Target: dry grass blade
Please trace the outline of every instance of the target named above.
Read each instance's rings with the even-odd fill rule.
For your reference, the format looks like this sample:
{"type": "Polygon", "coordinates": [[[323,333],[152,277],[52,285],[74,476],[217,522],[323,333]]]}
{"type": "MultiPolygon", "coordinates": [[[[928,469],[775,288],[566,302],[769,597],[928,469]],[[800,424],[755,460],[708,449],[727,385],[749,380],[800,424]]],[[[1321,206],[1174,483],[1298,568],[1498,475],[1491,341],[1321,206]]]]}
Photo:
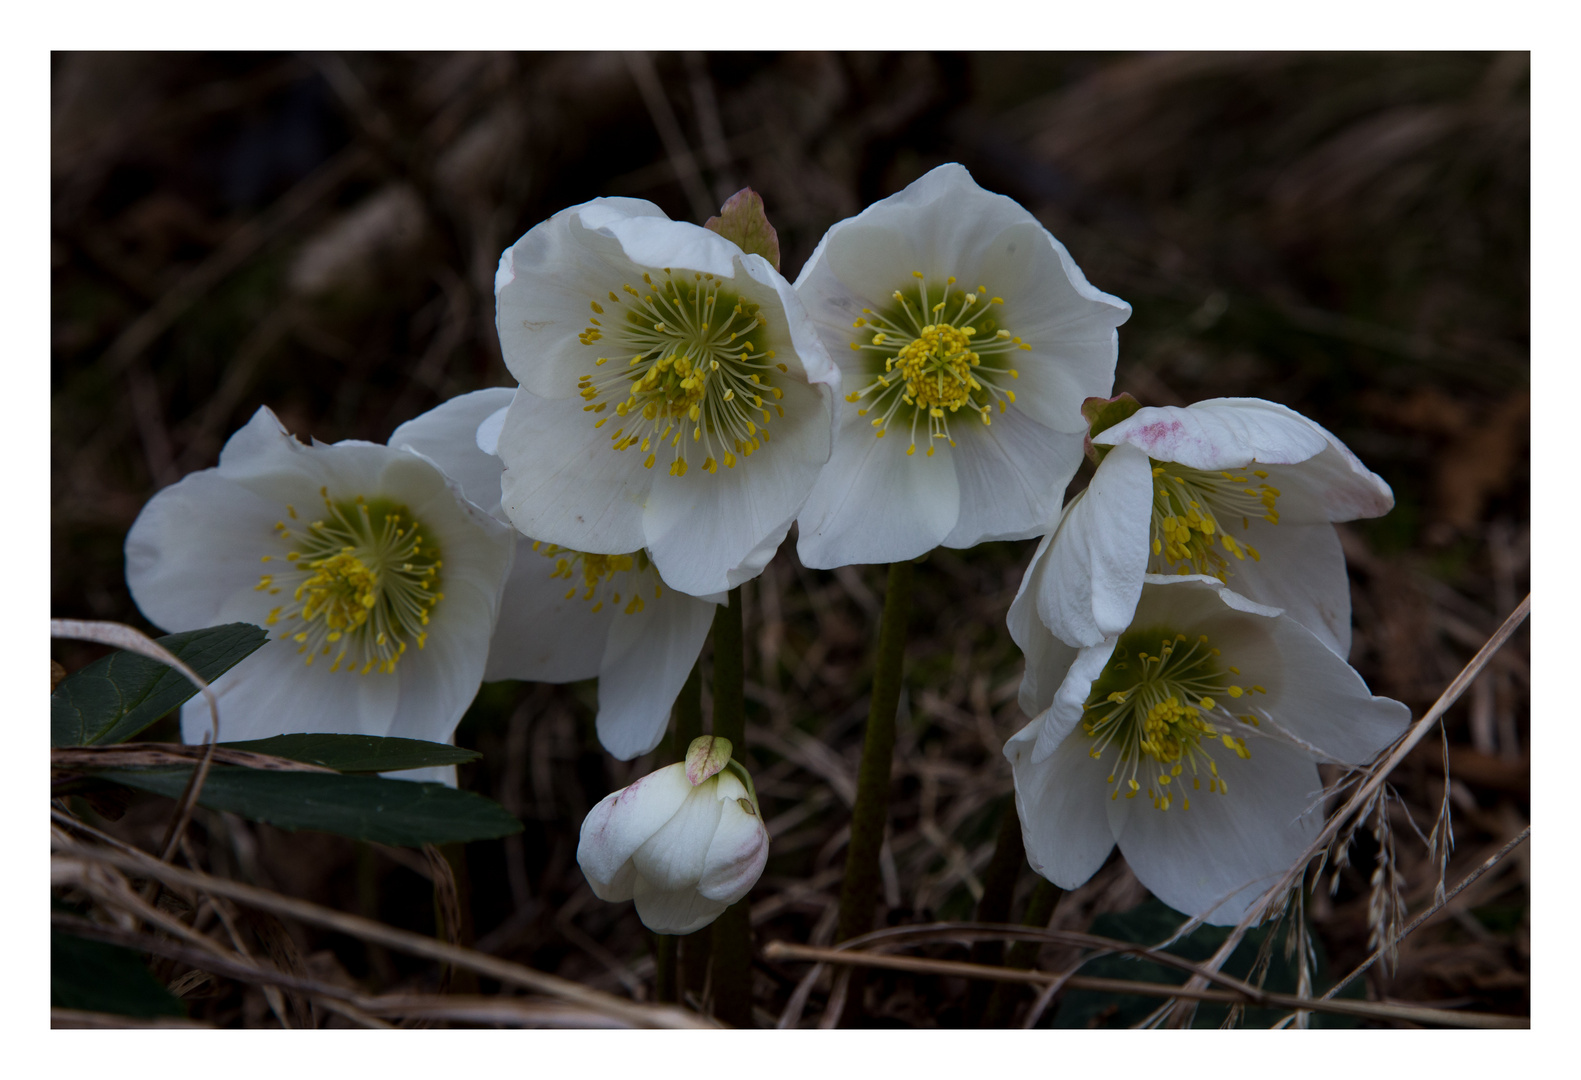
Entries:
{"type": "MultiPolygon", "coordinates": [[[[1227,961],[1248,930],[1272,904],[1277,903],[1303,874],[1310,860],[1332,842],[1344,824],[1370,803],[1389,774],[1439,721],[1447,709],[1458,699],[1525,620],[1530,610],[1531,598],[1529,593],[1442,693],[1426,714],[1407,730],[1383,760],[1368,770],[1368,776],[1339,811],[1332,815],[1319,835],[1278,881],[1254,902],[1217,951],[1203,965],[1215,972],[1227,961]]],[[[1205,984],[1199,974],[1187,982],[1186,990],[1201,990],[1205,984]]],[[[1182,1012],[1176,1021],[1184,1022],[1182,1012]]]]}
{"type": "Polygon", "coordinates": [[[441,963],[450,963],[498,981],[599,1011],[642,1027],[692,1028],[717,1026],[707,1019],[673,1008],[639,1005],[558,977],[363,918],[225,879],[170,867],[147,856],[136,857],[76,846],[66,855],[53,856],[55,869],[70,872],[74,863],[107,865],[126,872],[149,875],[170,886],[227,897],[244,904],[441,963]]]}
{"type": "Polygon", "coordinates": [[[67,1029],[207,1029],[213,1026],[199,1021],[179,1017],[136,1018],[113,1014],[58,1008],[51,1008],[50,1015],[52,1028],[67,1029]]]}
{"type": "Polygon", "coordinates": [[[1281,1008],[1333,1013],[1375,1019],[1468,1028],[1529,1028],[1529,1018],[1482,1013],[1473,1013],[1382,1003],[1303,998],[1292,995],[1263,992],[1259,1001],[1233,991],[1184,987],[1177,985],[987,966],[963,962],[899,956],[855,950],[802,946],[784,942],[770,942],[762,952],[769,960],[801,960],[844,965],[874,967],[924,974],[988,979],[1042,986],[1059,980],[1068,987],[1116,993],[1232,1004],[1261,1004],[1281,1008]]]}
{"type": "MultiPolygon", "coordinates": [[[[125,743],[109,746],[51,748],[51,768],[77,770],[184,765],[203,758],[210,752],[205,746],[164,743],[125,743]]],[[[213,764],[232,765],[268,771],[294,771],[332,773],[336,771],[323,766],[254,752],[234,750],[215,746],[212,751],[213,764]]]]}
{"type": "MultiPolygon", "coordinates": [[[[1531,826],[1527,826],[1522,832],[1510,840],[1498,851],[1469,873],[1451,889],[1437,896],[1433,904],[1419,914],[1403,928],[1391,944],[1395,944],[1418,928],[1428,919],[1448,904],[1454,897],[1489,871],[1529,837],[1531,826]]],[[[1389,944],[1377,949],[1353,970],[1321,996],[1325,999],[1330,999],[1384,956],[1389,944]]]]}

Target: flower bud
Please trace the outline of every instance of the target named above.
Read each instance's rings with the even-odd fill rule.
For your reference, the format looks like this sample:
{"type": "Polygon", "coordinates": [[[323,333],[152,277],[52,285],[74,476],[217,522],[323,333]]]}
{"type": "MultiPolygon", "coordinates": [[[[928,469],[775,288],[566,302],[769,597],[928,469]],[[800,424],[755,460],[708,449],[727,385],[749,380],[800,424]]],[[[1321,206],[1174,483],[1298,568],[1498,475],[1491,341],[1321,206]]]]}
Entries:
{"type": "Polygon", "coordinates": [[[768,835],[744,769],[729,759],[729,741],[704,737],[694,742],[685,760],[661,769],[604,798],[584,819],[576,858],[596,896],[607,901],[634,900],[639,918],[650,929],[658,933],[687,934],[706,926],[747,893],[762,873],[767,857],[768,835]]]}

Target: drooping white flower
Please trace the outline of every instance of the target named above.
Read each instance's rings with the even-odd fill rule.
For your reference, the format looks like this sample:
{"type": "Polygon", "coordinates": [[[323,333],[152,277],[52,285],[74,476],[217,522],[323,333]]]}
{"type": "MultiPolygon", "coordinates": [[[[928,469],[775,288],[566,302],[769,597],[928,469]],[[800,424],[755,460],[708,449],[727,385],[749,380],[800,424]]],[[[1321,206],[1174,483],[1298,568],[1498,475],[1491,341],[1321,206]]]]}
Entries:
{"type": "Polygon", "coordinates": [[[1220,398],[1181,407],[1139,407],[1125,396],[1089,407],[1099,429],[1091,440],[1101,461],[1088,488],[1075,499],[1033,558],[1043,569],[1036,597],[1039,617],[1057,637],[1071,645],[1093,645],[1129,626],[1145,573],[1212,575],[1251,600],[1278,608],[1301,622],[1342,657],[1348,655],[1351,637],[1349,584],[1338,536],[1331,523],[1381,515],[1393,506],[1392,490],[1323,427],[1283,406],[1256,398],[1220,398]]]}
{"type": "Polygon", "coordinates": [[[1129,629],[1098,644],[1078,649],[1060,642],[1042,625],[1031,598],[1046,564],[1030,573],[1009,614],[1010,631],[1028,659],[1020,705],[1034,720],[1009,740],[1004,751],[1013,768],[1017,808],[1028,858],[1035,871],[1065,889],[1081,885],[1100,867],[1116,843],[1139,880],[1170,907],[1219,925],[1236,923],[1253,900],[1307,848],[1321,824],[1322,796],[1316,761],[1365,764],[1404,730],[1410,711],[1398,701],[1372,696],[1358,674],[1308,629],[1274,609],[1251,602],[1208,576],[1147,576],[1129,629]]]}
{"type": "Polygon", "coordinates": [[[716,594],[758,574],[783,538],[830,452],[833,396],[840,378],[789,285],[768,262],[703,227],[668,220],[653,203],[608,197],[566,209],[537,226],[503,254],[496,278],[497,320],[505,363],[521,385],[499,438],[505,512],[524,534],[577,551],[611,555],[647,549],[667,585],[697,596],[716,594]]]}
{"type": "Polygon", "coordinates": [[[658,933],[687,934],[706,926],[749,891],[765,867],[769,839],[746,771],[730,758],[729,740],[707,736],[694,740],[685,760],[663,768],[600,800],[582,823],[577,859],[595,895],[606,901],[634,900],[638,916],[648,928],[658,933]]]}
{"type": "MultiPolygon", "coordinates": [[[[132,597],[149,621],[172,633],[239,620],[266,627],[271,640],[215,682],[224,740],[249,740],[298,731],[392,736],[446,743],[477,690],[515,545],[513,531],[466,500],[438,466],[418,453],[360,441],[304,445],[291,436],[268,408],[261,408],[224,446],[217,467],[196,472],[154,495],[133,524],[126,542],[127,578],[132,597]]],[[[183,737],[194,742],[210,728],[207,709],[189,704],[182,713],[183,737]]]]}
{"type": "MultiPolygon", "coordinates": [[[[505,588],[483,678],[562,682],[599,677],[597,730],[601,743],[615,756],[626,761],[656,748],[666,730],[672,706],[707,637],[718,598],[700,599],[664,586],[645,551],[603,555],[561,549],[517,534],[517,557],[505,588]]],[[[461,484],[469,500],[506,522],[500,503],[502,463],[494,453],[495,441],[515,390],[489,389],[457,397],[397,428],[389,442],[425,454],[461,484]]]]}
{"type": "Polygon", "coordinates": [[[1046,530],[1059,514],[1066,485],[1080,463],[1085,423],[1079,410],[1085,398],[1110,392],[1117,355],[1116,327],[1130,315],[1129,305],[1092,287],[1061,244],[1019,203],[978,187],[961,165],[948,164],[830,229],[797,279],[796,290],[841,372],[844,391],[833,454],[799,517],[798,553],[806,565],[820,568],[914,558],[939,545],[964,548],[985,540],[1023,538],[1046,530]]]}

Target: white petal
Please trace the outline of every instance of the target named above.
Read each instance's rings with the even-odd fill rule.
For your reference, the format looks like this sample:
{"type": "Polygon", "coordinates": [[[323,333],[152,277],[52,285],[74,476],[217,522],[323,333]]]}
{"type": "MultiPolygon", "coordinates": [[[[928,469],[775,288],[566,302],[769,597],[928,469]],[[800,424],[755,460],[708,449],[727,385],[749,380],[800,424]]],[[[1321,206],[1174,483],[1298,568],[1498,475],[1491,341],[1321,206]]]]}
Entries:
{"type": "Polygon", "coordinates": [[[498,458],[479,449],[477,435],[478,426],[492,414],[505,410],[516,391],[504,388],[493,388],[458,396],[396,428],[389,441],[389,446],[410,448],[428,458],[459,484],[466,498],[490,513],[499,512],[500,475],[504,467],[498,458]]]}
{"type": "Polygon", "coordinates": [[[1091,692],[1091,687],[1106,666],[1116,647],[1117,639],[1112,638],[1093,646],[1083,648],[1076,655],[1058,688],[1049,707],[1040,717],[1045,721],[1032,752],[1031,761],[1036,764],[1046,760],[1078,725],[1091,692]]]}
{"type": "Polygon", "coordinates": [[[380,777],[405,780],[416,782],[439,783],[454,789],[458,784],[455,765],[437,766],[392,772],[380,773],[380,777]]]}
{"type": "Polygon", "coordinates": [[[591,611],[592,601],[583,599],[581,581],[552,577],[556,562],[533,550],[531,541],[524,538],[518,541],[516,559],[501,598],[499,616],[490,646],[483,680],[517,679],[553,683],[571,682],[597,677],[611,626],[620,609],[607,604],[598,612],[591,611]]]}
{"type": "MultiPolygon", "coordinates": [[[[509,408],[509,400],[505,405],[487,416],[478,426],[475,437],[475,442],[478,449],[486,455],[497,456],[499,440],[509,408]]],[[[510,400],[514,400],[514,392],[510,400]]]]}
{"type": "Polygon", "coordinates": [[[747,894],[762,874],[768,854],[769,838],[761,818],[743,807],[736,797],[730,796],[722,800],[719,826],[708,849],[698,887],[699,894],[705,899],[729,905],[739,900],[747,894]]]}
{"type": "Polygon", "coordinates": [[[1127,443],[1139,447],[1151,457],[1201,470],[1218,470],[1244,467],[1251,463],[1290,464],[1305,461],[1321,452],[1327,444],[1322,428],[1293,411],[1255,399],[1220,399],[1198,402],[1189,407],[1146,407],[1094,437],[1094,443],[1108,445],[1127,443]]]}
{"type": "Polygon", "coordinates": [[[1137,774],[1145,789],[1134,799],[1110,803],[1119,848],[1139,880],[1167,905],[1216,925],[1235,924],[1249,905],[1301,854],[1316,835],[1321,823],[1321,802],[1309,813],[1321,786],[1315,766],[1299,750],[1258,739],[1247,761],[1226,750],[1213,754],[1220,773],[1228,782],[1228,794],[1190,790],[1189,772],[1173,780],[1176,802],[1168,811],[1158,811],[1145,801],[1147,773],[1137,774]],[[1190,798],[1191,809],[1183,809],[1182,798],[1190,798]],[[1135,803],[1128,811],[1120,804],[1135,803]]]}
{"type": "Polygon", "coordinates": [[[701,652],[717,605],[668,588],[656,599],[649,588],[643,610],[628,614],[619,609],[609,629],[608,642],[599,671],[597,731],[601,743],[617,759],[630,760],[654,749],[664,737],[673,703],[701,652]]]}
{"type": "Polygon", "coordinates": [[[1145,408],[1094,438],[1097,443],[1115,445],[1129,441],[1155,458],[1207,470],[1249,467],[1254,462],[1270,467],[1270,482],[1280,490],[1278,509],[1282,523],[1311,524],[1379,516],[1393,507],[1393,495],[1386,482],[1368,470],[1334,435],[1304,416],[1276,403],[1253,398],[1224,398],[1198,402],[1186,408],[1145,408]]]}
{"type": "Polygon", "coordinates": [[[647,879],[657,890],[665,892],[681,889],[695,890],[702,874],[709,846],[718,827],[722,807],[715,794],[716,785],[711,779],[692,789],[674,815],[635,852],[633,859],[640,877],[647,879]]]}
{"type": "Polygon", "coordinates": [[[590,414],[581,412],[579,404],[566,401],[549,401],[522,390],[512,402],[497,447],[506,467],[502,480],[502,507],[523,534],[576,550],[610,554],[634,552],[644,546],[642,515],[654,471],[642,468],[642,458],[633,451],[614,451],[606,426],[595,431],[590,414]]]}
{"type": "Polygon", "coordinates": [[[590,882],[596,884],[614,882],[622,868],[680,809],[694,790],[685,777],[684,765],[676,764],[658,770],[643,777],[629,786],[605,797],[589,813],[581,826],[577,860],[590,882]]]}
{"type": "Polygon", "coordinates": [[[907,457],[905,432],[897,428],[881,439],[874,437],[872,426],[852,413],[842,425],[836,437],[834,453],[816,481],[799,516],[798,556],[806,567],[824,569],[856,564],[883,563],[915,558],[935,548],[954,527],[959,515],[959,487],[947,447],[929,459],[923,449],[907,457]]]}
{"type": "Polygon", "coordinates": [[[1025,657],[1025,667],[1018,698],[1020,709],[1029,717],[1035,717],[1051,706],[1055,694],[1079,651],[1054,637],[1039,619],[1036,598],[1045,587],[1044,566],[1051,535],[1045,537],[1035,553],[1007,615],[1007,625],[1012,638],[1025,657]]]}
{"type": "Polygon", "coordinates": [[[1010,738],[1003,751],[1012,764],[1017,810],[1028,860],[1034,870],[1061,888],[1072,889],[1086,882],[1104,862],[1114,845],[1106,804],[1110,801],[1103,767],[1088,756],[1085,736],[1067,736],[1053,754],[1035,765],[1030,758],[1044,722],[1039,719],[1010,738]]]}
{"type": "MultiPolygon", "coordinates": [[[[1255,655],[1250,645],[1236,652],[1248,654],[1246,662],[1237,664],[1249,676],[1265,664],[1276,673],[1261,681],[1269,693],[1256,695],[1252,703],[1272,717],[1274,731],[1284,730],[1336,762],[1365,765],[1404,731],[1410,720],[1410,709],[1398,701],[1372,695],[1359,674],[1308,629],[1286,616],[1263,628],[1266,651],[1255,655]]],[[[1239,644],[1225,635],[1225,656],[1239,644]]]]}
{"type": "Polygon", "coordinates": [[[1039,618],[1055,635],[1071,645],[1092,645],[1122,632],[1131,624],[1147,567],[1153,495],[1151,465],[1146,455],[1133,447],[1123,446],[1110,450],[1086,489],[1069,504],[1048,548],[1036,598],[1039,618]]]}
{"type": "Polygon", "coordinates": [[[596,345],[583,345],[578,338],[595,315],[590,305],[596,301],[610,309],[609,318],[618,318],[619,304],[606,300],[610,291],[620,294],[623,285],[642,286],[641,271],[622,250],[620,241],[605,226],[636,216],[657,217],[662,223],[671,224],[654,204],[634,199],[601,199],[563,210],[525,234],[510,250],[512,278],[501,285],[502,275],[496,276],[497,324],[505,364],[523,388],[543,399],[571,399],[577,394],[577,377],[601,354],[596,345]]]}
{"type": "Polygon", "coordinates": [[[637,912],[643,924],[656,933],[679,935],[689,934],[713,922],[729,905],[705,898],[693,887],[664,888],[638,874],[633,889],[637,912]]]}
{"type": "Polygon", "coordinates": [[[149,621],[171,633],[200,628],[235,619],[261,624],[275,602],[254,589],[267,566],[260,561],[264,554],[279,555],[273,527],[284,513],[283,505],[258,495],[223,477],[216,468],[194,473],[157,493],[143,508],[129,531],[126,544],[126,579],[135,602],[149,621]],[[227,610],[236,612],[229,619],[220,617],[227,610]]]}
{"type": "MultiPolygon", "coordinates": [[[[387,735],[397,707],[400,681],[396,675],[376,672],[364,677],[345,670],[331,672],[324,656],[307,668],[296,644],[287,640],[271,640],[210,685],[219,699],[220,741],[244,741],[300,732],[387,735]]],[[[181,716],[182,737],[185,742],[200,742],[211,730],[211,716],[205,700],[200,694],[183,705],[181,716]]]]}
{"type": "Polygon", "coordinates": [[[1239,667],[1243,686],[1263,685],[1268,693],[1255,693],[1224,703],[1236,714],[1255,708],[1271,717],[1261,735],[1283,730],[1335,761],[1358,764],[1368,761],[1405,729],[1410,711],[1400,702],[1371,695],[1358,673],[1297,620],[1246,599],[1213,579],[1150,576],[1138,606],[1137,625],[1165,625],[1189,634],[1204,633],[1221,652],[1222,663],[1239,667]]]}
{"type": "Polygon", "coordinates": [[[1230,560],[1227,584],[1231,589],[1257,602],[1280,609],[1308,628],[1342,659],[1348,656],[1351,642],[1351,614],[1350,587],[1343,553],[1336,530],[1329,524],[1293,525],[1283,520],[1276,526],[1255,518],[1243,538],[1258,550],[1261,559],[1230,560]]]}
{"type": "Polygon", "coordinates": [[[958,521],[942,542],[947,547],[965,548],[989,540],[1023,539],[1047,530],[1058,518],[1067,487],[1082,459],[1082,436],[1052,431],[1012,407],[986,427],[975,417],[963,419],[957,446],[948,450],[955,466],[959,492],[958,521]]]}
{"type": "Polygon", "coordinates": [[[793,428],[749,458],[738,455],[734,469],[720,464],[716,473],[706,473],[696,462],[686,476],[670,476],[662,466],[650,471],[656,474],[643,518],[646,545],[667,586],[698,596],[725,591],[759,573],[785,536],[824,462],[814,456],[822,434],[813,426],[799,430],[793,428]]]}

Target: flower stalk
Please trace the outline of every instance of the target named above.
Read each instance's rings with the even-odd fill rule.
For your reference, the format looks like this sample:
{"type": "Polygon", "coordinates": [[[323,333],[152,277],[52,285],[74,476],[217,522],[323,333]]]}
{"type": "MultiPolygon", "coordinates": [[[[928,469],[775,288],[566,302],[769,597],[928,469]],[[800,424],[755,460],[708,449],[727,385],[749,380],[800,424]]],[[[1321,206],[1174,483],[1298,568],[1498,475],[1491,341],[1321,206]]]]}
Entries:
{"type": "Polygon", "coordinates": [[[906,631],[915,567],[913,561],[905,560],[890,564],[884,608],[881,619],[875,674],[854,806],[844,881],[841,892],[836,940],[841,942],[870,930],[879,882],[879,857],[886,828],[897,710],[901,686],[906,631]]]}
{"type": "MultiPolygon", "coordinates": [[[[684,1000],[684,990],[691,989],[700,994],[705,980],[708,957],[708,935],[692,935],[683,950],[680,936],[654,933],[656,987],[655,996],[660,1003],[676,1003],[684,1000]]],[[[701,664],[695,662],[674,704],[674,722],[669,743],[665,750],[665,760],[682,760],[693,741],[702,734],[701,699],[701,664]]]]}
{"type": "MultiPolygon", "coordinates": [[[[1047,928],[1057,903],[1064,890],[1040,876],[1029,901],[1022,925],[1041,930],[1047,928]]],[[[1001,982],[995,986],[986,1006],[981,1026],[987,1028],[1006,1027],[1023,991],[1023,986],[1008,982],[1001,982]]],[[[1025,970],[1032,968],[1043,942],[1033,941],[1018,941],[1007,951],[1006,966],[1013,969],[1025,970]]]]}
{"type": "MultiPolygon", "coordinates": [[[[714,1014],[719,1019],[736,1027],[748,1027],[751,1022],[750,929],[748,900],[743,898],[720,915],[713,925],[711,936],[714,1014]]],[[[713,624],[713,736],[729,740],[734,746],[744,746],[744,671],[742,615],[740,588],[730,589],[728,604],[717,607],[713,624]]]]}

